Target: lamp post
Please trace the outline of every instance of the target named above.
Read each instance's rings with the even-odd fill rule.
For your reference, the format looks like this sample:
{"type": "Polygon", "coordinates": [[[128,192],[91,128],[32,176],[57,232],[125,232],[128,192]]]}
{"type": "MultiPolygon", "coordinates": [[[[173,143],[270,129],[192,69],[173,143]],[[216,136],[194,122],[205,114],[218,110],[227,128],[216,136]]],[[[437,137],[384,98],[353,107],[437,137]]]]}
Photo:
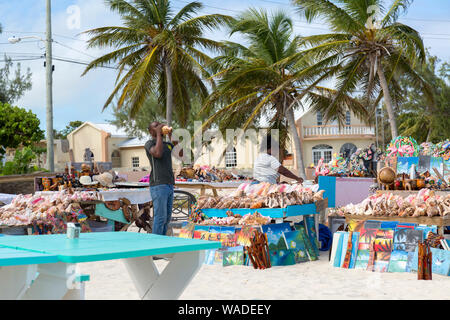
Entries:
{"type": "Polygon", "coordinates": [[[20,38],[13,37],[8,39],[10,43],[15,44],[19,42],[24,39],[28,39],[32,38],[37,39],[46,43],[46,51],[45,55],[46,59],[45,63],[46,71],[46,112],[47,156],[47,168],[50,172],[54,172],[54,148],[53,125],[53,97],[52,88],[53,80],[52,75],[53,71],[52,56],[52,40],[51,17],[51,0],[46,0],[46,40],[36,36],[18,37],[20,38]]]}

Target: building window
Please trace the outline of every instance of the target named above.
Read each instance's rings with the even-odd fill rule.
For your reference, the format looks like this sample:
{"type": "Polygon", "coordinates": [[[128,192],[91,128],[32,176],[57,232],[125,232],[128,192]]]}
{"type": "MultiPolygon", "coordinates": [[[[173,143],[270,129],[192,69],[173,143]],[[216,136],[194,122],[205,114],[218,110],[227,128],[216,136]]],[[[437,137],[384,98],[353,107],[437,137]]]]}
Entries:
{"type": "Polygon", "coordinates": [[[346,125],[351,125],[351,115],[350,111],[347,111],[346,114],[346,121],[345,119],[346,125]]]}
{"type": "Polygon", "coordinates": [[[323,158],[323,162],[326,163],[330,162],[332,158],[332,147],[328,145],[318,145],[312,148],[313,161],[315,167],[316,166],[317,166],[320,159],[323,158]]]}
{"type": "Polygon", "coordinates": [[[225,156],[225,166],[228,168],[232,168],[237,167],[237,155],[236,150],[234,147],[232,150],[228,151],[226,151],[225,156]]]}
{"type": "Polygon", "coordinates": [[[317,125],[319,126],[323,125],[323,116],[321,112],[319,110],[317,113],[317,125]]]}
{"type": "Polygon", "coordinates": [[[346,143],[341,147],[340,152],[341,156],[345,159],[349,159],[354,152],[356,152],[357,148],[353,143],[346,143]]]}
{"type": "Polygon", "coordinates": [[[140,167],[139,158],[140,157],[132,157],[132,167],[134,168],[138,168],[140,167]]]}
{"type": "Polygon", "coordinates": [[[121,166],[121,158],[120,151],[116,150],[111,154],[111,158],[112,166],[113,168],[117,168],[121,166]]]}

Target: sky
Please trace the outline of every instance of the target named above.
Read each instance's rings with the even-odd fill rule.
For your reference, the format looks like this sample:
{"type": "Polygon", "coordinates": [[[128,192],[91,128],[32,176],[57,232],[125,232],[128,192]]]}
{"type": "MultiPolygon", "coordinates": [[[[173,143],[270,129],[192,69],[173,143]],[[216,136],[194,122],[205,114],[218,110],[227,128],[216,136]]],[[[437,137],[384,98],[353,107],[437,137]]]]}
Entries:
{"type": "MultiPolygon", "coordinates": [[[[76,120],[104,123],[114,118],[111,109],[102,110],[105,101],[113,89],[117,74],[117,70],[104,68],[91,71],[85,76],[81,76],[88,62],[99,56],[107,51],[85,48],[87,36],[81,33],[95,27],[121,25],[120,18],[106,7],[103,0],[52,0],[53,54],[55,58],[75,60],[80,63],[71,63],[54,60],[55,70],[53,76],[53,97],[54,129],[59,130],[64,129],[69,122],[76,120]]],[[[4,31],[0,36],[0,54],[3,58],[5,53],[13,59],[35,59],[20,62],[23,70],[29,67],[32,74],[33,88],[24,95],[15,105],[31,110],[41,119],[41,128],[45,130],[45,118],[46,100],[44,59],[39,59],[45,52],[44,42],[34,39],[24,39],[16,44],[10,44],[7,38],[31,36],[45,38],[45,0],[0,0],[0,23],[4,31]]],[[[450,61],[450,0],[414,0],[408,11],[399,20],[418,30],[424,38],[425,46],[443,61],[450,61]]],[[[218,13],[235,15],[249,7],[264,8],[271,10],[285,10],[294,20],[296,33],[304,36],[328,32],[327,26],[319,22],[308,24],[295,11],[288,0],[203,0],[204,8],[200,13],[205,14],[218,13]]],[[[228,37],[224,29],[206,34],[215,40],[243,41],[238,36],[228,37]]],[[[179,9],[187,4],[188,0],[172,0],[174,9],[179,9]]],[[[386,5],[391,4],[391,0],[387,0],[386,5]]]]}

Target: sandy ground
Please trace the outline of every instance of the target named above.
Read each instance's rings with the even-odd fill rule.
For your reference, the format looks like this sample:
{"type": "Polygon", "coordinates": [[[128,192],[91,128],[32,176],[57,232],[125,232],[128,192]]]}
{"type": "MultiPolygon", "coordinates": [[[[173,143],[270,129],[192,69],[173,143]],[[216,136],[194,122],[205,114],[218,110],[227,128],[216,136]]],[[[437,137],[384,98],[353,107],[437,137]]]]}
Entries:
{"type": "MultiPolygon", "coordinates": [[[[328,261],[328,252],[322,252],[319,261],[308,262],[292,266],[274,267],[264,270],[256,270],[252,267],[232,266],[227,267],[203,265],[199,271],[180,298],[192,300],[228,300],[232,299],[245,300],[274,299],[278,300],[305,299],[322,299],[326,300],[341,299],[418,299],[422,300],[431,299],[450,299],[450,278],[433,274],[433,281],[418,281],[416,273],[378,273],[359,270],[350,270],[331,267],[328,261]]],[[[91,279],[86,285],[86,299],[139,299],[133,284],[122,261],[115,260],[99,262],[80,264],[81,271],[91,275],[91,279]]],[[[155,262],[160,271],[165,267],[167,261],[159,260],[155,262]]]]}

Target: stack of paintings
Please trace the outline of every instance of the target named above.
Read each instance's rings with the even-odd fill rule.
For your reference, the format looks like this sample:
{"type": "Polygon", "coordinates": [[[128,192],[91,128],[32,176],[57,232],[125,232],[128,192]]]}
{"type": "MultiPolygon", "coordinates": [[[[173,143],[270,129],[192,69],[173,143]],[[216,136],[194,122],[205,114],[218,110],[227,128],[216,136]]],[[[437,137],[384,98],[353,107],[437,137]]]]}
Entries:
{"type": "Polygon", "coordinates": [[[208,250],[206,253],[205,264],[226,266],[233,265],[251,265],[245,248],[251,245],[250,241],[256,229],[262,232],[267,236],[271,266],[283,266],[310,261],[318,260],[319,256],[319,250],[316,231],[313,217],[306,216],[302,223],[292,225],[288,223],[271,224],[259,226],[210,226],[196,225],[193,223],[184,223],[179,233],[179,237],[221,242],[222,246],[220,249],[208,250]]]}
{"type": "MultiPolygon", "coordinates": [[[[417,270],[417,251],[418,243],[425,238],[424,234],[436,231],[437,226],[421,226],[410,223],[387,222],[375,221],[365,221],[360,222],[349,222],[349,232],[340,231],[335,233],[333,237],[333,243],[330,258],[330,263],[333,267],[362,269],[377,272],[409,272],[417,270]]],[[[449,275],[450,261],[450,250],[445,250],[447,242],[441,243],[443,250],[432,247],[433,259],[433,273],[445,275],[449,275]]]]}

